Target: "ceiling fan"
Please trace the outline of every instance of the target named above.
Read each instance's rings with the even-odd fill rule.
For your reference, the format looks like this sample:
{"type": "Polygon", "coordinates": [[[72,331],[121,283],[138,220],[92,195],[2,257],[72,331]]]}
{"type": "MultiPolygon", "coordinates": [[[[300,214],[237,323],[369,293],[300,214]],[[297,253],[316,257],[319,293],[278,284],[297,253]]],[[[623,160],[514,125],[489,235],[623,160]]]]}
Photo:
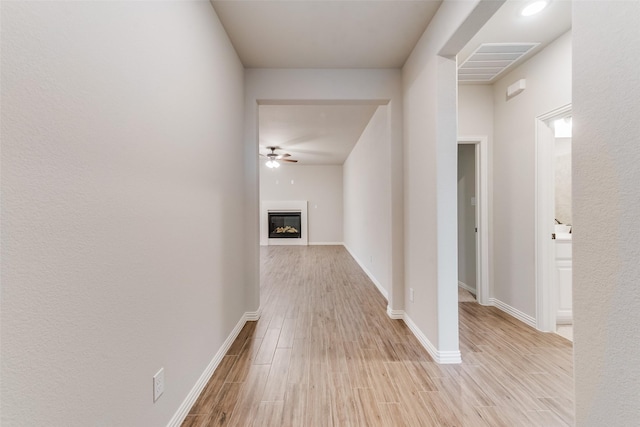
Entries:
{"type": "Polygon", "coordinates": [[[279,154],[274,151],[278,150],[282,150],[277,146],[270,146],[266,147],[270,152],[266,154],[261,154],[259,155],[268,159],[265,165],[270,168],[277,168],[280,166],[279,161],[286,162],[297,163],[299,160],[292,159],[288,159],[291,155],[287,153],[283,153],[279,154]]]}

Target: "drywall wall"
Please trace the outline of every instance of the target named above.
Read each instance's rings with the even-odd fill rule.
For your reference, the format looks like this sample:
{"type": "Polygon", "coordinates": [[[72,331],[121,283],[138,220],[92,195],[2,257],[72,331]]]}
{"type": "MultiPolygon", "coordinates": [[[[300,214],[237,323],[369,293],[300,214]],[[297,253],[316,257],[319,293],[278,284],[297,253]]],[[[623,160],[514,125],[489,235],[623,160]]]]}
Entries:
{"type": "Polygon", "coordinates": [[[458,134],[460,137],[479,136],[486,136],[491,144],[493,133],[493,89],[492,85],[481,85],[459,84],[458,89],[458,134]]]}
{"type": "Polygon", "coordinates": [[[468,1],[464,2],[443,2],[403,68],[405,191],[405,288],[414,290],[414,301],[409,300],[410,291],[406,293],[405,303],[407,316],[423,336],[437,361],[445,363],[456,363],[460,361],[458,340],[457,281],[457,126],[456,113],[457,73],[455,55],[501,5],[501,1],[468,1]]]}
{"type": "Polygon", "coordinates": [[[391,171],[387,164],[390,148],[389,133],[388,106],[379,106],[344,164],[344,243],[350,252],[384,290],[388,296],[390,284],[390,251],[388,227],[391,223],[390,188],[391,180],[391,171]]]}
{"type": "Polygon", "coordinates": [[[519,311],[534,318],[536,314],[535,265],[535,118],[539,116],[571,103],[571,33],[567,32],[536,55],[510,72],[494,84],[494,97],[493,185],[493,297],[519,311]],[[520,79],[526,79],[526,90],[511,99],[506,99],[506,88],[520,79]]]}
{"type": "Polygon", "coordinates": [[[400,70],[386,69],[381,70],[289,69],[247,69],[245,73],[245,192],[246,209],[245,226],[247,231],[245,245],[247,278],[246,287],[249,307],[256,311],[259,306],[259,278],[258,247],[259,243],[258,198],[258,142],[257,123],[258,105],[273,103],[300,104],[329,103],[334,104],[347,103],[363,103],[388,106],[390,137],[389,154],[386,165],[390,170],[390,192],[388,201],[391,211],[390,223],[379,225],[387,234],[388,243],[391,247],[389,263],[391,271],[391,289],[389,297],[389,306],[394,309],[402,310],[404,292],[403,281],[403,207],[402,174],[403,167],[402,150],[402,79],[400,70]]]}
{"type": "Polygon", "coordinates": [[[573,293],[576,426],[584,427],[637,425],[640,414],[638,395],[640,388],[640,289],[637,282],[640,275],[640,227],[637,222],[640,209],[640,148],[638,144],[640,108],[640,56],[629,53],[640,51],[640,3],[627,1],[581,2],[573,3],[573,179],[573,293]]]}
{"type": "Polygon", "coordinates": [[[2,426],[166,426],[244,313],[243,283],[242,220],[243,170],[233,161],[219,162],[220,151],[229,159],[242,158],[243,69],[209,2],[2,2],[2,361],[2,426]],[[163,366],[165,371],[165,393],[153,403],[152,376],[163,366]]]}
{"type": "Polygon", "coordinates": [[[459,144],[458,149],[458,183],[457,192],[458,214],[457,218],[458,224],[458,281],[462,283],[467,290],[472,290],[475,294],[476,284],[476,164],[475,158],[476,144],[459,144]]]}
{"type": "MultiPolygon", "coordinates": [[[[341,244],[343,240],[343,174],[341,165],[289,165],[284,163],[278,168],[269,169],[264,165],[265,161],[260,161],[260,201],[306,200],[308,204],[308,244],[341,244]]],[[[266,227],[267,224],[260,223],[260,227],[266,227]]]]}

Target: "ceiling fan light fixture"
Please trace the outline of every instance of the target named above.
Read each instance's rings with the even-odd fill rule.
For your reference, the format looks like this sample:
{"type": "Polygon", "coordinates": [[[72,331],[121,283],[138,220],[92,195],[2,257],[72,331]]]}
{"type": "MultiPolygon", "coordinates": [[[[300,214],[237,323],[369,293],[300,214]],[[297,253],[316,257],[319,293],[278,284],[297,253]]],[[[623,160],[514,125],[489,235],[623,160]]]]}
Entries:
{"type": "Polygon", "coordinates": [[[277,161],[269,159],[265,164],[268,168],[278,168],[280,165],[277,161]]]}
{"type": "Polygon", "coordinates": [[[539,13],[549,5],[550,0],[535,0],[526,4],[524,8],[521,10],[520,14],[525,17],[532,16],[539,13]]]}

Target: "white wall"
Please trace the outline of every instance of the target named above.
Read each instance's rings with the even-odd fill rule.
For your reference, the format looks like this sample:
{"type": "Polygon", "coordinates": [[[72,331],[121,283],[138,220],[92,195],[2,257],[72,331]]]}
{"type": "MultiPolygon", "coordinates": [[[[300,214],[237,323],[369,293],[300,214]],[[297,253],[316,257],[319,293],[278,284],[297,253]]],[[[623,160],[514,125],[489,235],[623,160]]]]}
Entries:
{"type": "Polygon", "coordinates": [[[458,87],[458,133],[460,137],[477,136],[487,136],[490,144],[492,142],[494,117],[493,112],[493,89],[492,85],[482,85],[460,84],[458,87]]]}
{"type": "Polygon", "coordinates": [[[441,362],[457,363],[460,359],[458,339],[457,282],[457,173],[456,66],[455,55],[501,5],[500,1],[467,1],[463,2],[443,2],[403,68],[404,109],[405,207],[405,287],[414,289],[414,302],[409,301],[407,292],[405,301],[407,317],[414,323],[437,353],[435,357],[441,362]]]}
{"type": "Polygon", "coordinates": [[[637,142],[640,131],[640,72],[640,3],[624,1],[592,2],[579,1],[573,4],[574,69],[573,136],[573,295],[576,408],[576,425],[587,427],[609,425],[623,426],[637,425],[640,412],[638,393],[640,386],[640,287],[638,281],[640,274],[640,227],[638,223],[640,208],[640,147],[637,142]]]}
{"type": "Polygon", "coordinates": [[[2,2],[2,424],[9,426],[159,426],[167,424],[245,311],[243,292],[243,248],[237,236],[242,227],[242,169],[232,162],[218,162],[219,152],[231,159],[242,157],[243,69],[209,2],[2,2]],[[152,395],[152,377],[161,366],[165,368],[166,391],[154,405],[152,395]]]}
{"type": "Polygon", "coordinates": [[[549,45],[542,51],[494,83],[493,194],[493,297],[531,317],[536,316],[535,262],[535,118],[563,106],[571,103],[571,33],[567,32],[549,45]],[[522,78],[526,79],[526,90],[507,101],[506,96],[507,87],[522,78]]]}
{"type": "Polygon", "coordinates": [[[387,164],[390,145],[388,106],[379,106],[344,164],[344,244],[361,265],[365,267],[379,285],[384,289],[383,294],[388,294],[390,289],[391,249],[387,227],[391,224],[390,188],[391,180],[391,171],[387,164]]]}
{"type": "Polygon", "coordinates": [[[330,101],[334,104],[360,102],[378,105],[387,103],[389,111],[390,144],[387,166],[391,171],[390,196],[391,222],[380,226],[387,232],[391,253],[391,288],[389,304],[393,309],[402,309],[403,297],[403,240],[402,143],[402,97],[401,74],[399,70],[389,69],[365,70],[351,69],[340,70],[332,69],[248,69],[245,73],[245,188],[246,208],[245,227],[247,231],[245,245],[247,279],[246,286],[249,307],[256,311],[259,305],[259,279],[258,246],[259,242],[258,221],[258,147],[257,118],[259,103],[267,103],[280,100],[291,104],[330,101]]]}
{"type": "Polygon", "coordinates": [[[458,281],[463,283],[467,288],[475,291],[476,287],[476,234],[475,230],[476,224],[476,204],[472,204],[472,198],[475,199],[476,195],[476,169],[475,156],[476,144],[460,144],[458,147],[458,186],[457,190],[458,198],[458,214],[457,218],[458,224],[458,281]]]}
{"type": "MultiPolygon", "coordinates": [[[[271,169],[266,167],[264,159],[260,164],[260,197],[262,201],[304,200],[308,201],[308,238],[309,244],[321,244],[325,243],[339,244],[343,243],[343,173],[341,165],[291,165],[284,163],[278,168],[271,169]]],[[[260,228],[268,225],[260,223],[260,228]]]]}

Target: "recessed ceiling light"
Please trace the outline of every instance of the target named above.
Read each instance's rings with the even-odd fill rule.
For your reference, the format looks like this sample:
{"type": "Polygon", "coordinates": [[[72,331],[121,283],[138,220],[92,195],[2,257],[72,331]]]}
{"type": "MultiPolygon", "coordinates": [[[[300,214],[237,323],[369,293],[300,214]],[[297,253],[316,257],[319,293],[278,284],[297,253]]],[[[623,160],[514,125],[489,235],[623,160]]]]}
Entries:
{"type": "Polygon", "coordinates": [[[549,0],[536,0],[529,3],[522,9],[521,14],[523,16],[531,16],[536,14],[540,12],[549,5],[549,0]]]}

